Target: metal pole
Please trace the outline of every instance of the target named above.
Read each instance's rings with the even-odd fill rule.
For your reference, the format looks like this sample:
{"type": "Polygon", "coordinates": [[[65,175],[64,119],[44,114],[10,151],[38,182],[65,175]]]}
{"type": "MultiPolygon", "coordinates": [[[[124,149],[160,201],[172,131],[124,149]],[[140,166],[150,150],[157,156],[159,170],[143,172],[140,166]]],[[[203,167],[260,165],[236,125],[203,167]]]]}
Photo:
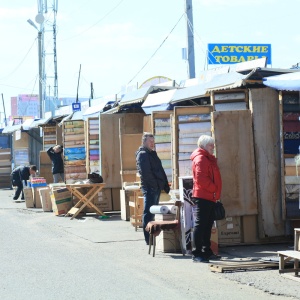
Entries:
{"type": "Polygon", "coordinates": [[[192,0],[186,0],[186,8],[185,8],[187,20],[187,40],[188,48],[187,46],[188,54],[188,67],[189,65],[188,72],[188,77],[191,78],[195,78],[195,59],[194,48],[193,19],[193,15],[192,0]]]}
{"type": "Polygon", "coordinates": [[[78,92],[80,79],[81,67],[81,63],[80,66],[78,79],[77,90],[76,100],[76,103],[78,103],[78,92]]]}
{"type": "Polygon", "coordinates": [[[43,77],[42,58],[42,33],[40,30],[38,33],[38,54],[39,72],[39,95],[40,113],[40,117],[42,120],[43,116],[43,77]]]}
{"type": "Polygon", "coordinates": [[[5,107],[3,93],[1,94],[2,96],[2,100],[4,112],[5,124],[6,127],[7,125],[7,121],[5,107]]]}

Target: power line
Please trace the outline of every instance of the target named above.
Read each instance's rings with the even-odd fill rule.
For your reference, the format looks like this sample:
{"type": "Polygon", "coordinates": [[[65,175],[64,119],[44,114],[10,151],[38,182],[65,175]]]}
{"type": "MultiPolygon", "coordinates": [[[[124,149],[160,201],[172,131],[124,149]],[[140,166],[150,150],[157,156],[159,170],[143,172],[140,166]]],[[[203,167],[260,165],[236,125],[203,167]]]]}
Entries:
{"type": "Polygon", "coordinates": [[[156,54],[158,51],[166,41],[178,24],[182,18],[185,14],[186,13],[183,13],[172,29],[163,41],[151,56],[147,61],[137,73],[127,84],[128,85],[133,81],[146,66],[150,61],[156,54]]]}
{"type": "Polygon", "coordinates": [[[0,79],[3,80],[8,78],[16,72],[25,60],[29,53],[33,47],[33,44],[34,46],[36,40],[38,39],[36,38],[35,38],[32,45],[31,45],[29,49],[21,61],[15,68],[12,72],[0,79]]]}
{"type": "Polygon", "coordinates": [[[76,35],[73,36],[59,41],[64,41],[72,39],[86,32],[95,26],[102,21],[109,15],[119,6],[121,5],[121,3],[125,0],[121,0],[118,4],[109,11],[95,23],[86,29],[76,35]]]}

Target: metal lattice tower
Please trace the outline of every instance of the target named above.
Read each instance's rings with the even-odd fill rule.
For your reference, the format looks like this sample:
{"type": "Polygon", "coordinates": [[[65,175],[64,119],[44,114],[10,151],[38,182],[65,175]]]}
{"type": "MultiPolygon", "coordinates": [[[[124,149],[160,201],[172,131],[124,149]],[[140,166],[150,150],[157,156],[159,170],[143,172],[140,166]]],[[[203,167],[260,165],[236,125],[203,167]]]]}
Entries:
{"type": "Polygon", "coordinates": [[[41,57],[42,61],[42,78],[39,79],[42,81],[42,92],[43,112],[50,107],[50,102],[54,102],[54,106],[57,107],[58,99],[58,86],[57,63],[56,40],[57,31],[56,28],[56,20],[58,5],[58,0],[37,0],[38,4],[38,16],[43,16],[43,22],[40,23],[40,32],[42,32],[42,53],[41,57]],[[47,86],[49,89],[47,94],[47,86]]]}

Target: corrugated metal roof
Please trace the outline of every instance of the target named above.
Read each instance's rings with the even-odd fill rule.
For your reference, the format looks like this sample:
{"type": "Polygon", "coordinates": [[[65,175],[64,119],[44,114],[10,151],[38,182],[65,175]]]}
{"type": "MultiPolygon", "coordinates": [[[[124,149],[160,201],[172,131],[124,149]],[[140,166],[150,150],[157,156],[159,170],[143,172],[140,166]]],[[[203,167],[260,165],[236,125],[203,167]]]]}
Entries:
{"type": "Polygon", "coordinates": [[[269,87],[273,88],[277,90],[296,91],[300,91],[300,72],[298,69],[298,72],[268,77],[263,79],[263,84],[269,87]]]}
{"type": "Polygon", "coordinates": [[[48,122],[53,118],[51,117],[47,118],[45,118],[37,120],[35,120],[30,124],[30,128],[37,128],[41,125],[45,125],[49,123],[48,122]]]}
{"type": "Polygon", "coordinates": [[[92,106],[85,110],[84,114],[83,112],[83,117],[87,117],[98,116],[103,110],[106,105],[110,103],[113,104],[114,102],[114,101],[103,99],[105,100],[101,100],[99,104],[97,105],[92,106]]]}
{"type": "Polygon", "coordinates": [[[173,89],[171,90],[165,91],[152,94],[149,94],[146,99],[142,105],[142,107],[146,114],[150,114],[153,111],[167,110],[168,107],[173,96],[176,92],[176,91],[177,90],[173,89]]]}
{"type": "Polygon", "coordinates": [[[213,76],[211,80],[205,84],[205,87],[206,91],[213,91],[220,90],[237,88],[241,87],[246,84],[245,83],[245,79],[246,81],[251,75],[254,71],[253,71],[246,75],[244,75],[236,72],[232,72],[223,74],[217,74],[213,76]]]}
{"type": "Polygon", "coordinates": [[[120,107],[127,105],[132,104],[140,103],[144,101],[148,95],[149,94],[155,91],[160,92],[158,91],[163,91],[172,89],[176,89],[175,88],[174,86],[151,86],[149,87],[145,87],[126,94],[124,96],[121,100],[119,104],[120,107]]]}
{"type": "Polygon", "coordinates": [[[152,89],[153,87],[151,86],[149,87],[141,88],[129,93],[125,94],[124,96],[119,103],[120,107],[129,104],[131,104],[143,102],[146,97],[153,89],[152,89]]]}
{"type": "Polygon", "coordinates": [[[24,121],[23,124],[14,125],[10,125],[5,127],[2,132],[3,134],[8,133],[12,133],[18,130],[24,130],[28,131],[30,129],[30,125],[32,124],[34,120],[32,119],[28,119],[24,121]]]}
{"type": "Polygon", "coordinates": [[[15,131],[20,130],[22,129],[22,125],[20,124],[18,125],[10,125],[5,127],[2,132],[3,134],[12,133],[15,131]]]}
{"type": "Polygon", "coordinates": [[[120,106],[115,106],[117,107],[114,107],[104,112],[101,113],[103,114],[112,114],[116,113],[120,111],[120,106]]]}
{"type": "Polygon", "coordinates": [[[190,86],[185,88],[177,89],[172,98],[170,102],[170,103],[174,104],[179,102],[191,99],[193,99],[206,96],[206,90],[203,83],[200,85],[190,86]]]}

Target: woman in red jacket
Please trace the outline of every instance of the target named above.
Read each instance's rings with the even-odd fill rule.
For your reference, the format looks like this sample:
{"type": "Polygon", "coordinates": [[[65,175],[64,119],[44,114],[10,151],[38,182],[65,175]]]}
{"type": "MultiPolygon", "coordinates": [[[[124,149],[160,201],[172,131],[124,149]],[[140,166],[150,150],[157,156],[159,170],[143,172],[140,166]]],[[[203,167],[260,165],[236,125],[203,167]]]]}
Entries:
{"type": "Polygon", "coordinates": [[[222,184],[220,172],[217,165],[217,161],[214,155],[214,140],[211,136],[205,135],[201,135],[198,141],[198,147],[191,155],[193,175],[193,196],[196,207],[194,233],[194,237],[193,262],[209,262],[209,258],[216,258],[210,247],[211,230],[214,220],[214,209],[216,201],[220,199],[222,184]]]}

